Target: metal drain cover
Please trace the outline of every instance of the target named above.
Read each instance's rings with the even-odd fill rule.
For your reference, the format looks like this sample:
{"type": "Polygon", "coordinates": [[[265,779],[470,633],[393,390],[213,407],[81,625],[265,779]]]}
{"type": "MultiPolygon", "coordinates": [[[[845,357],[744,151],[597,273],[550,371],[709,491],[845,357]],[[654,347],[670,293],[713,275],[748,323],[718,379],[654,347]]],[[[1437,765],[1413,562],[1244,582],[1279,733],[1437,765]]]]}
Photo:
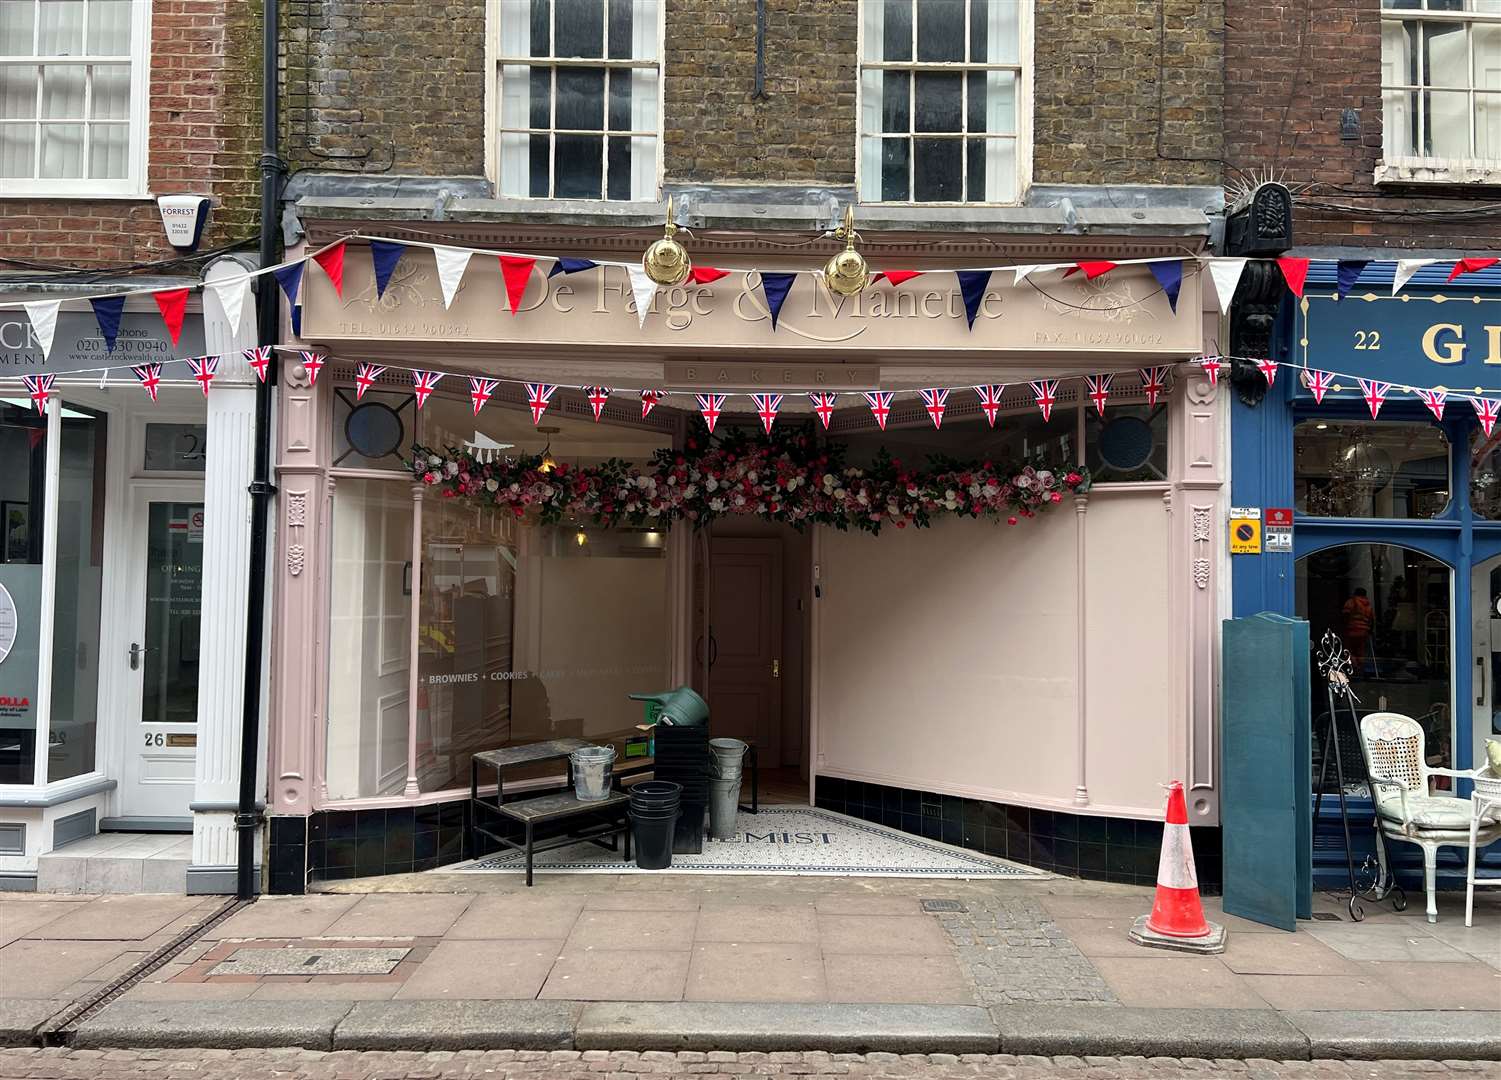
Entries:
{"type": "Polygon", "coordinates": [[[921,899],[921,907],[924,912],[931,913],[967,913],[967,907],[959,901],[946,899],[921,899]]]}
{"type": "Polygon", "coordinates": [[[1341,921],[1340,916],[1334,912],[1314,912],[1311,916],[1313,920],[1320,921],[1341,921]]]}
{"type": "Polygon", "coordinates": [[[322,948],[285,947],[281,948],[249,947],[238,949],[234,954],[217,964],[209,973],[210,977],[223,975],[288,976],[353,975],[388,975],[409,952],[409,948],[326,947],[322,948]]]}

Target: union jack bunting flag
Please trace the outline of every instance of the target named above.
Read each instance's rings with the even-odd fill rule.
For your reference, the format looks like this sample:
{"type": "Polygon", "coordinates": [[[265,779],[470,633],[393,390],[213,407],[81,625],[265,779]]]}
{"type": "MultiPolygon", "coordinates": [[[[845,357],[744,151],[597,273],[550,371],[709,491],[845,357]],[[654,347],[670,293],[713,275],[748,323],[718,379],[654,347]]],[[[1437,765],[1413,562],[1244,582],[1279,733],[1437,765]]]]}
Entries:
{"type": "Polygon", "coordinates": [[[360,363],[357,368],[356,381],[357,388],[356,397],[357,402],[361,399],[364,393],[387,368],[367,363],[360,363]]]}
{"type": "Polygon", "coordinates": [[[884,430],[891,411],[891,403],[895,392],[885,391],[865,392],[863,394],[880,429],[884,430]]]}
{"type": "Polygon", "coordinates": [[[946,408],[946,402],[950,391],[946,389],[923,389],[919,391],[926,409],[936,428],[940,428],[946,408]]]}
{"type": "Polygon", "coordinates": [[[265,383],[267,376],[268,366],[273,353],[274,346],[262,346],[243,350],[243,356],[260,381],[265,383]]]}
{"type": "Polygon", "coordinates": [[[1153,366],[1139,369],[1141,388],[1146,397],[1149,406],[1155,406],[1159,396],[1165,389],[1165,381],[1168,370],[1167,366],[1153,366]]]}
{"type": "Polygon", "coordinates": [[[1358,379],[1363,397],[1367,404],[1373,419],[1377,418],[1380,410],[1391,388],[1391,384],[1372,380],[1358,379]]]}
{"type": "Polygon", "coordinates": [[[1334,375],[1329,372],[1312,369],[1305,369],[1304,379],[1316,402],[1321,404],[1326,394],[1332,388],[1334,375]]]}
{"type": "Polygon", "coordinates": [[[1216,386],[1221,369],[1225,366],[1219,357],[1203,357],[1197,361],[1207,376],[1212,387],[1216,386]]]}
{"type": "Polygon", "coordinates": [[[1483,429],[1485,436],[1489,439],[1495,426],[1498,414],[1501,409],[1501,399],[1483,398],[1472,398],[1470,400],[1483,429]]]}
{"type": "Polygon", "coordinates": [[[158,363],[135,365],[131,369],[141,386],[149,396],[153,403],[157,402],[158,389],[160,385],[162,365],[158,363]]]}
{"type": "Polygon", "coordinates": [[[611,391],[609,387],[595,386],[587,386],[582,388],[592,409],[595,422],[599,422],[604,408],[609,398],[611,391]]]}
{"type": "Polygon", "coordinates": [[[478,378],[471,376],[469,379],[474,416],[477,415],[493,394],[498,386],[498,380],[478,378]]]}
{"type": "Polygon", "coordinates": [[[1042,380],[1030,382],[1036,400],[1045,422],[1049,421],[1053,407],[1056,403],[1059,380],[1042,380]]]}
{"type": "Polygon", "coordinates": [[[997,419],[1002,394],[1005,388],[1004,384],[990,384],[972,387],[979,397],[981,407],[990,426],[994,427],[997,419]]]}
{"type": "Polygon", "coordinates": [[[815,412],[822,422],[824,429],[828,430],[834,411],[835,402],[837,394],[829,392],[815,392],[809,394],[815,412]]]}
{"type": "Polygon", "coordinates": [[[709,431],[712,435],[727,396],[723,394],[698,394],[696,397],[699,408],[709,431]]]}
{"type": "Polygon", "coordinates": [[[1097,414],[1103,417],[1114,374],[1104,373],[1099,375],[1085,376],[1087,388],[1087,395],[1096,408],[1097,414]]]}
{"type": "Polygon", "coordinates": [[[762,422],[765,433],[769,435],[778,412],[784,399],[784,394],[762,394],[751,394],[756,409],[757,415],[762,422]]]}
{"type": "Polygon", "coordinates": [[[1253,362],[1266,379],[1268,387],[1274,386],[1278,366],[1277,362],[1266,359],[1258,359],[1253,362]]]}
{"type": "Polygon", "coordinates": [[[557,389],[556,384],[536,383],[523,383],[526,390],[529,408],[535,425],[539,423],[557,389]]]}
{"type": "Polygon", "coordinates": [[[186,361],[192,374],[193,379],[200,385],[203,395],[208,396],[210,385],[217,372],[219,357],[215,356],[207,356],[199,358],[191,358],[186,361]]]}
{"type": "Polygon", "coordinates": [[[1435,418],[1441,421],[1443,417],[1447,395],[1447,391],[1430,389],[1419,389],[1418,394],[1435,418]]]}
{"type": "Polygon", "coordinates": [[[37,409],[39,414],[44,414],[56,376],[51,374],[22,376],[22,380],[28,392],[28,396],[37,409]]]}
{"type": "Polygon", "coordinates": [[[302,350],[301,354],[303,365],[308,377],[310,386],[315,385],[317,377],[325,363],[325,358],[317,353],[302,350]]]}
{"type": "Polygon", "coordinates": [[[442,372],[415,370],[412,372],[414,387],[414,395],[416,399],[418,411],[422,409],[427,399],[434,390],[438,382],[443,376],[442,372]]]}
{"type": "Polygon", "coordinates": [[[660,401],[662,396],[662,392],[657,390],[642,390],[640,394],[642,405],[642,419],[645,420],[660,401]]]}

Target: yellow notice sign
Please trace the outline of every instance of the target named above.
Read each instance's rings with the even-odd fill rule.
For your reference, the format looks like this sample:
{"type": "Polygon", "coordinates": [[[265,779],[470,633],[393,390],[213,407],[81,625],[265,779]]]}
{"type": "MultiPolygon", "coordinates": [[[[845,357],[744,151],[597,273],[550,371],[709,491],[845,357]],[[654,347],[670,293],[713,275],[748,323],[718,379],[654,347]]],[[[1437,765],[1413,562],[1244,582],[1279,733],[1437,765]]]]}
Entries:
{"type": "Polygon", "coordinates": [[[1261,522],[1259,518],[1243,517],[1230,517],[1229,522],[1229,549],[1231,554],[1260,554],[1262,550],[1262,539],[1261,522]]]}

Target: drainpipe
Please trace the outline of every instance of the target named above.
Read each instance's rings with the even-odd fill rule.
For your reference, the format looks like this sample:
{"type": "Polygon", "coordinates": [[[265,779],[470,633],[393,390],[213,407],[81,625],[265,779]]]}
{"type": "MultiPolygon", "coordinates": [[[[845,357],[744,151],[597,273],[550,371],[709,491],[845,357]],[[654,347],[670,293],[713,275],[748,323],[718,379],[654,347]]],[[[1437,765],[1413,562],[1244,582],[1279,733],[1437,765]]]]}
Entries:
{"type": "MultiPolygon", "coordinates": [[[[264,380],[257,382],[254,430],[253,478],[249,488],[251,507],[239,799],[235,821],[237,832],[237,895],[240,900],[253,900],[256,890],[254,855],[262,815],[256,810],[260,722],[268,524],[267,519],[274,488],[270,481],[270,394],[279,368],[274,351],[264,380]]],[[[263,0],[263,74],[260,231],[260,267],[274,266],[278,260],[277,235],[281,178],[284,167],[278,155],[278,0],[263,0]]],[[[257,342],[262,345],[275,345],[279,332],[279,295],[273,279],[263,274],[257,281],[257,342]]]]}

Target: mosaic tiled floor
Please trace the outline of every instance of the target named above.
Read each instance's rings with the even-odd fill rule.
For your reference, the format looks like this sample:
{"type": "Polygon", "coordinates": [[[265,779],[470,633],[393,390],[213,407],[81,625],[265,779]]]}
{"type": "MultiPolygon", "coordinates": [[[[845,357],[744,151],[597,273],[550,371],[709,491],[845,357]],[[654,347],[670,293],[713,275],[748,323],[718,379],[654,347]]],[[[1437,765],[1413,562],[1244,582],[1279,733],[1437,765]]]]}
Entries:
{"type": "MultiPolygon", "coordinates": [[[[837,875],[952,878],[993,877],[1043,879],[1051,876],[1045,872],[808,806],[764,807],[759,814],[740,813],[736,838],[724,841],[706,840],[702,854],[674,855],[669,870],[647,872],[621,860],[620,855],[585,842],[537,854],[534,865],[538,872],[593,873],[687,873],[837,875]]],[[[521,853],[507,852],[436,870],[441,873],[520,872],[525,866],[521,853]]]]}

